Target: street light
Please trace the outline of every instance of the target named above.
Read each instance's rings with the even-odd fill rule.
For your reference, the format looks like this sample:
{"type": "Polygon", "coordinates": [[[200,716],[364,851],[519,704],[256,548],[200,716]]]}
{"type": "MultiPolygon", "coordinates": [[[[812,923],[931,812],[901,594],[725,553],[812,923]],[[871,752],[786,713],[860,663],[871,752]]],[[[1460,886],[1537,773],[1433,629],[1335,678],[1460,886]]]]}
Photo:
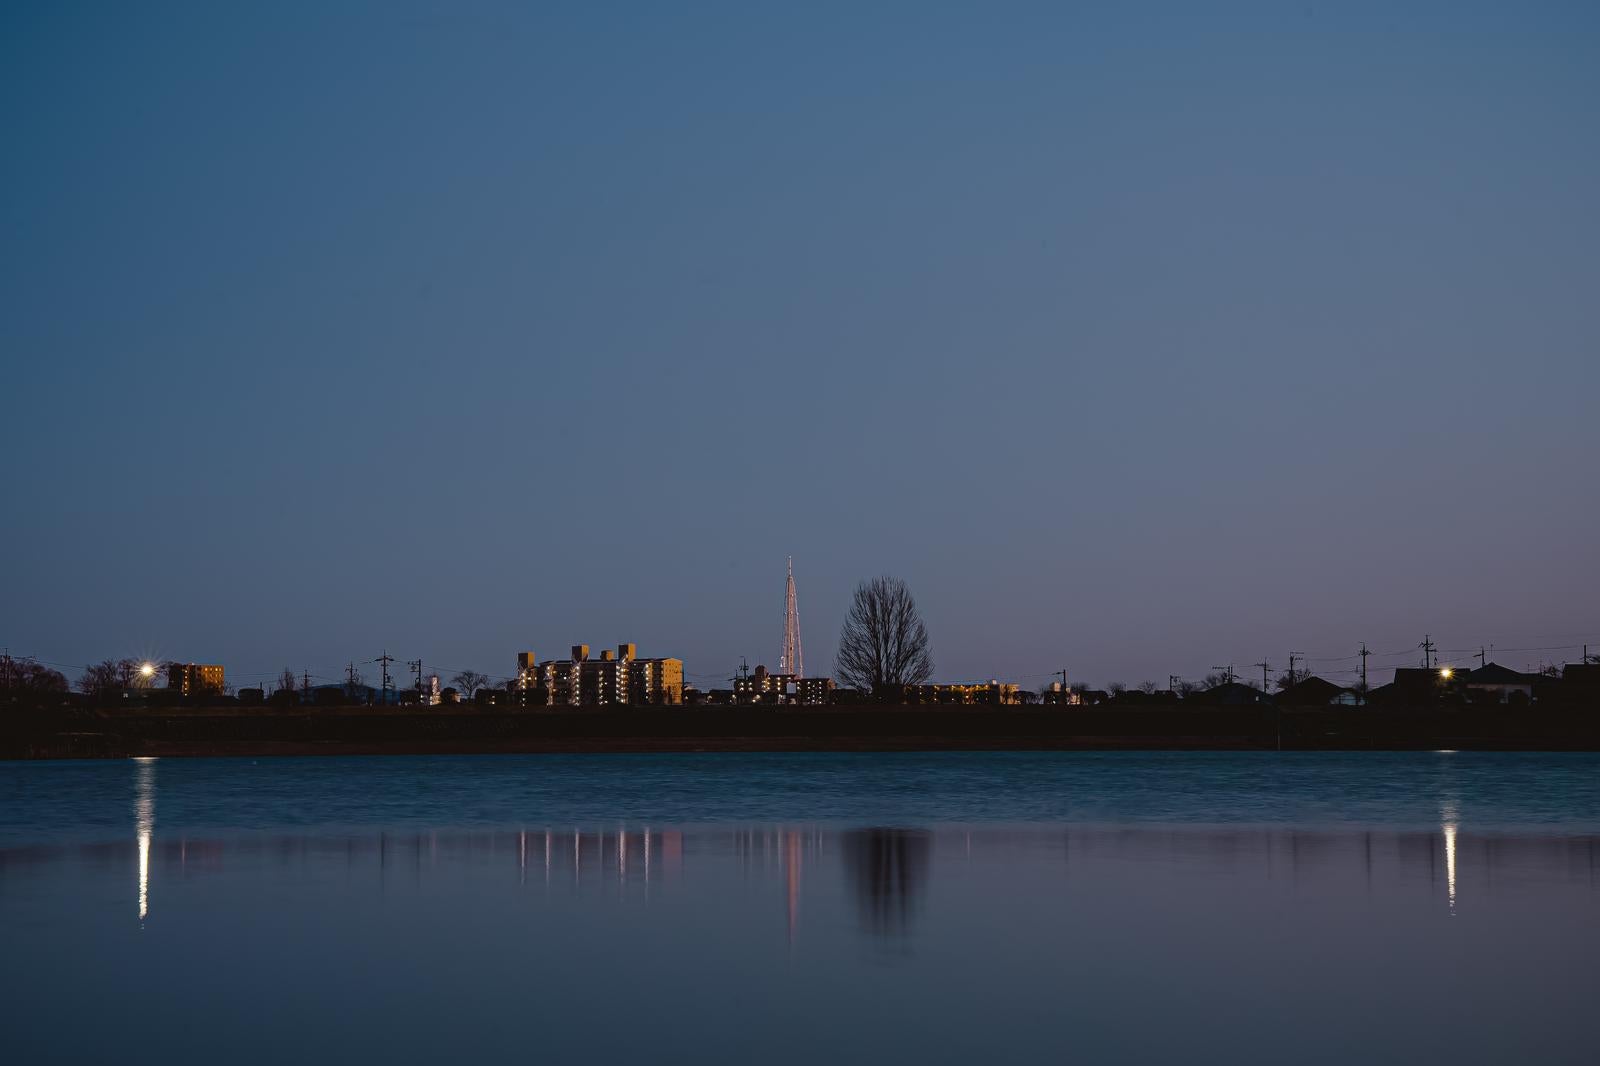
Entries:
{"type": "Polygon", "coordinates": [[[1454,672],[1452,668],[1448,667],[1440,668],[1439,674],[1440,678],[1447,681],[1453,677],[1454,672]]]}
{"type": "Polygon", "coordinates": [[[139,673],[141,677],[148,679],[154,676],[156,672],[156,668],[154,664],[150,662],[143,662],[139,668],[139,673]]]}

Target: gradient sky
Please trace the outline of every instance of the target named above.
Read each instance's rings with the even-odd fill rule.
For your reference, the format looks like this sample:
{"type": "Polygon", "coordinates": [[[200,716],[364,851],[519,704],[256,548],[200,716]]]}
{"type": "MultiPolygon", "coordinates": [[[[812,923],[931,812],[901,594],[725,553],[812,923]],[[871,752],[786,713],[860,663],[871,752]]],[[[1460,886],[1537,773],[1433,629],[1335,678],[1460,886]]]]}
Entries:
{"type": "Polygon", "coordinates": [[[878,572],[904,576],[924,608],[940,678],[1164,680],[1225,664],[1408,649],[1430,632],[1449,650],[1496,642],[1508,666],[1569,658],[1600,633],[1600,8],[1592,4],[1288,4],[15,4],[0,9],[0,340],[6,386],[0,441],[8,461],[0,645],[68,666],[120,654],[222,662],[238,684],[287,667],[327,677],[379,653],[506,675],[519,648],[553,656],[578,641],[681,656],[701,684],[777,657],[786,555],[794,555],[809,673],[828,670],[851,585],[878,572]]]}

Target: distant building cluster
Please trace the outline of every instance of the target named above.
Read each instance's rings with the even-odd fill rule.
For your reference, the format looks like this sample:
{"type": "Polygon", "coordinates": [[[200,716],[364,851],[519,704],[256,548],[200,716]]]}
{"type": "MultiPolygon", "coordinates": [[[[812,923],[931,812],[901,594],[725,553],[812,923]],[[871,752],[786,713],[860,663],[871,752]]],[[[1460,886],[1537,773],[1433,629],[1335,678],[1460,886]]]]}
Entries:
{"type": "Polygon", "coordinates": [[[986,683],[962,683],[886,686],[874,694],[878,701],[912,705],[937,704],[1002,706],[1022,703],[1019,685],[992,680],[986,683]]]}
{"type": "Polygon", "coordinates": [[[605,648],[597,658],[591,658],[589,645],[574,645],[568,658],[540,662],[532,651],[517,653],[516,674],[508,689],[522,705],[565,706],[673,705],[684,703],[683,661],[676,658],[639,658],[636,644],[623,643],[614,651],[605,648]]]}
{"type": "Polygon", "coordinates": [[[1520,672],[1488,661],[1476,669],[1444,667],[1396,667],[1391,683],[1365,689],[1336,683],[1314,675],[1303,676],[1273,692],[1235,679],[1192,691],[1160,690],[1111,692],[1084,688],[1074,694],[1074,701],[1085,706],[1170,705],[1209,707],[1274,706],[1287,709],[1332,707],[1527,706],[1539,704],[1564,705],[1600,700],[1600,663],[1567,664],[1561,669],[1535,673],[1520,672]]]}
{"type": "MultiPolygon", "coordinates": [[[[632,642],[591,655],[588,644],[571,645],[569,656],[540,661],[532,650],[517,653],[513,675],[496,679],[469,669],[454,674],[445,688],[437,674],[425,674],[421,660],[408,661],[414,684],[398,685],[389,666],[396,661],[388,652],[363,664],[378,664],[377,677],[364,680],[353,661],[340,682],[314,684],[311,673],[284,671],[274,684],[240,688],[231,700],[222,665],[109,660],[87,667],[78,684],[82,700],[103,706],[128,702],[151,704],[223,700],[247,704],[334,706],[365,705],[437,706],[462,704],[550,709],[698,705],[768,706],[883,705],[897,706],[1171,708],[1261,707],[1284,709],[1347,707],[1565,706],[1600,702],[1600,661],[1585,644],[1581,663],[1525,674],[1488,661],[1488,653],[1480,648],[1477,669],[1457,668],[1435,662],[1431,637],[1423,639],[1424,666],[1396,668],[1390,684],[1367,688],[1366,647],[1361,648],[1360,685],[1342,685],[1294,668],[1295,656],[1273,692],[1264,661],[1259,684],[1242,682],[1231,665],[1196,685],[1171,676],[1166,689],[1148,681],[1131,690],[1116,684],[1101,690],[1068,683],[1065,669],[1052,672],[1059,680],[1036,690],[995,679],[974,682],[871,685],[866,676],[882,677],[885,673],[852,665],[841,653],[840,677],[857,679],[863,689],[839,687],[832,678],[805,676],[792,559],[786,572],[784,626],[776,673],[761,664],[727,680],[731,687],[702,690],[686,683],[683,659],[641,656],[632,642]]],[[[0,654],[0,697],[67,692],[66,678],[38,664],[0,654]]],[[[918,670],[898,672],[900,678],[926,678],[932,671],[931,659],[918,670]]]]}
{"type": "Polygon", "coordinates": [[[734,703],[748,705],[770,704],[775,705],[822,705],[831,702],[835,686],[831,678],[809,678],[787,673],[769,673],[765,665],[758,665],[754,672],[734,679],[732,693],[734,703]]]}

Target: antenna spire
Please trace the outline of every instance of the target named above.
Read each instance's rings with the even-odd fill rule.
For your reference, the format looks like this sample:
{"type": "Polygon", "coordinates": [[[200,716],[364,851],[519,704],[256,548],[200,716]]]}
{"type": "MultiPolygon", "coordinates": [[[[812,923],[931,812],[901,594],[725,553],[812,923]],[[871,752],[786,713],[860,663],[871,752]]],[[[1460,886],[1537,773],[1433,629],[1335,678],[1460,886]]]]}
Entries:
{"type": "Polygon", "coordinates": [[[796,594],[791,555],[788,559],[787,571],[784,634],[779,660],[779,674],[791,674],[797,678],[804,677],[803,658],[796,594]]]}

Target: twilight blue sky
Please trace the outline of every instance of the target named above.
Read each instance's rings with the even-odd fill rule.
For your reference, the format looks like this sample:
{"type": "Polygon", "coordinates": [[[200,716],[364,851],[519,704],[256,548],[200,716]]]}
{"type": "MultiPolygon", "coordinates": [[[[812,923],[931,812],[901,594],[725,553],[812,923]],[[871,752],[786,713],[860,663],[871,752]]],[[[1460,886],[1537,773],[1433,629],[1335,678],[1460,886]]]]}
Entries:
{"type": "Polygon", "coordinates": [[[0,342],[6,387],[0,442],[8,461],[0,645],[64,665],[122,653],[224,662],[238,683],[288,666],[326,676],[379,652],[504,675],[517,651],[636,640],[645,654],[680,654],[702,682],[777,656],[785,554],[794,554],[810,673],[827,670],[851,584],[882,571],[906,577],[925,610],[941,679],[1003,676],[1037,685],[1059,666],[1090,682],[1202,675],[1215,664],[1407,649],[1430,631],[1448,650],[1496,642],[1509,666],[1577,656],[1560,648],[1600,636],[1600,8],[1590,3],[1290,4],[82,4],[13,2],[0,9],[0,342]]]}

